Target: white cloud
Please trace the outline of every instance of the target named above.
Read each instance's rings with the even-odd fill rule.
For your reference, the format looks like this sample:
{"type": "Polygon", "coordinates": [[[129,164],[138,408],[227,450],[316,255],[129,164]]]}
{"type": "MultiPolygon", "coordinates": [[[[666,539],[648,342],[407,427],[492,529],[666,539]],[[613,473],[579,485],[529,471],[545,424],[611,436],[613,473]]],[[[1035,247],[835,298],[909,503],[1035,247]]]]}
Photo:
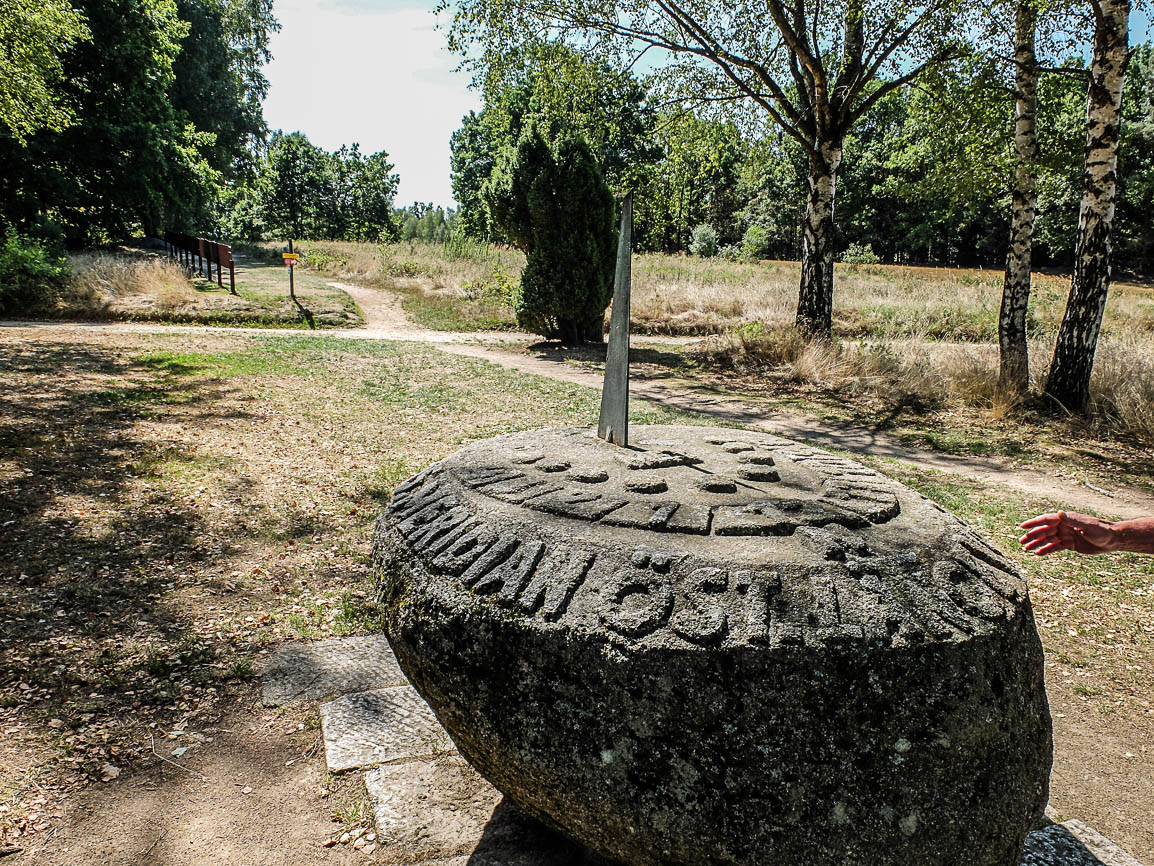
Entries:
{"type": "Polygon", "coordinates": [[[264,113],[270,128],[304,132],[313,143],[330,151],[355,141],[366,154],[386,149],[401,178],[397,204],[406,204],[416,200],[452,205],[449,175],[449,138],[469,109],[479,109],[479,98],[467,89],[468,75],[451,71],[458,61],[445,48],[445,33],[434,29],[435,20],[428,8],[413,8],[411,0],[403,3],[366,0],[281,0],[275,7],[283,28],[270,43],[274,59],[265,70],[271,85],[264,113]]]}

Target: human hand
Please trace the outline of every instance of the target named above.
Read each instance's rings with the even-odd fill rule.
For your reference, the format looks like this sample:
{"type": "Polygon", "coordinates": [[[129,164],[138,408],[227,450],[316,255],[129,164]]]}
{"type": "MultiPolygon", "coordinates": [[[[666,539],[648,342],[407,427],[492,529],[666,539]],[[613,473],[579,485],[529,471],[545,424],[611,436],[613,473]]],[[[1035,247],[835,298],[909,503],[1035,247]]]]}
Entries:
{"type": "Polygon", "coordinates": [[[1019,540],[1027,551],[1039,556],[1069,550],[1084,554],[1098,554],[1111,551],[1115,537],[1112,523],[1095,517],[1075,512],[1059,511],[1038,516],[1022,523],[1019,528],[1028,530],[1019,540]]]}

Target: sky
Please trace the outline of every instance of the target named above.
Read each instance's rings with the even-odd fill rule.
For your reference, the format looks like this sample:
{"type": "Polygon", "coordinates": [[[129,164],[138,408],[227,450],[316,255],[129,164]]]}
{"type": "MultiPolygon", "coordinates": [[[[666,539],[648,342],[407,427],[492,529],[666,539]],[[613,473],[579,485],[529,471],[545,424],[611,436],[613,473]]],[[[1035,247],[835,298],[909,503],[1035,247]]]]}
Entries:
{"type": "MultiPolygon", "coordinates": [[[[283,28],[270,41],[274,58],[265,71],[271,86],[264,108],[269,128],[304,132],[313,143],[330,151],[358,141],[364,154],[387,150],[401,181],[395,201],[399,207],[417,201],[453,206],[450,182],[449,139],[469,110],[480,110],[479,95],[468,88],[468,75],[454,71],[458,59],[447,52],[445,32],[435,29],[436,20],[431,11],[435,0],[276,0],[275,10],[283,28]]],[[[1131,43],[1151,38],[1149,16],[1136,11],[1131,18],[1131,43]]]]}
{"type": "Polygon", "coordinates": [[[387,150],[401,178],[396,205],[406,205],[416,200],[447,206],[454,204],[450,185],[449,139],[470,109],[480,110],[479,96],[468,89],[469,75],[452,71],[458,62],[445,48],[446,33],[436,30],[431,0],[277,0],[275,10],[283,29],[271,39],[272,61],[265,70],[271,86],[263,108],[269,128],[304,132],[312,143],[330,151],[358,141],[364,154],[387,150]]]}

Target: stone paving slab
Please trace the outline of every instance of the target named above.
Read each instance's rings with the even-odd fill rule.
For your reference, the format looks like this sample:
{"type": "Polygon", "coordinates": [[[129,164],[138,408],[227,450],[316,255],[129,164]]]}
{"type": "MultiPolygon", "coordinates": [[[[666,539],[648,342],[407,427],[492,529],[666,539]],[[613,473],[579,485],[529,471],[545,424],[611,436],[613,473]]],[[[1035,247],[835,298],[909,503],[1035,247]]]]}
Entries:
{"type": "Polygon", "coordinates": [[[355,693],[321,704],[320,710],[328,770],[334,772],[432,756],[453,750],[452,742],[428,706],[412,687],[406,685],[355,693]]]}
{"type": "Polygon", "coordinates": [[[365,772],[365,783],[373,806],[378,838],[392,851],[402,850],[414,862],[472,853],[502,796],[460,757],[454,753],[432,759],[385,765],[365,772]]]}
{"type": "Polygon", "coordinates": [[[391,852],[403,851],[405,861],[430,866],[612,866],[597,855],[544,827],[507,800],[455,753],[431,760],[393,764],[366,771],[365,784],[373,802],[378,836],[391,852]]]}
{"type": "Polygon", "coordinates": [[[282,645],[273,654],[263,674],[263,701],[266,706],[277,706],[297,700],[315,701],[367,690],[406,684],[406,680],[397,663],[386,638],[382,634],[329,639],[313,642],[295,642],[282,645]]]}

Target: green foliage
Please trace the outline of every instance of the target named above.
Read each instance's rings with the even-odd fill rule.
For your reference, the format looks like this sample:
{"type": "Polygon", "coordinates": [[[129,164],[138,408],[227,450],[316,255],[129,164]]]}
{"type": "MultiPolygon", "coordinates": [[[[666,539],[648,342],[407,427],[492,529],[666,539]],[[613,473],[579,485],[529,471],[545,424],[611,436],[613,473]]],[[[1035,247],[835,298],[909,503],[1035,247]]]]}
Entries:
{"type": "Polygon", "coordinates": [[[23,228],[44,218],[61,226],[70,245],[117,241],[139,233],[156,234],[166,228],[208,233],[220,208],[238,198],[235,187],[222,197],[223,184],[249,177],[251,149],[265,137],[260,102],[268,87],[260,69],[268,59],[268,36],[277,26],[269,0],[73,0],[70,6],[51,0],[33,5],[24,0],[0,0],[0,53],[12,54],[11,37],[31,19],[39,23],[32,36],[50,41],[51,57],[36,82],[5,67],[0,93],[11,84],[40,103],[35,128],[0,136],[0,222],[23,228]]]}
{"type": "Polygon", "coordinates": [[[777,246],[770,228],[761,224],[756,223],[749,226],[743,235],[740,247],[740,258],[747,261],[754,261],[762,259],[773,258],[777,246]]]}
{"type": "Polygon", "coordinates": [[[805,199],[805,181],[806,159],[799,145],[780,131],[771,130],[763,139],[751,143],[740,169],[737,197],[744,205],[736,217],[746,228],[735,240],[739,241],[739,257],[749,260],[765,259],[790,260],[800,258],[800,228],[805,199]]]}
{"type": "Polygon", "coordinates": [[[717,233],[710,225],[700,224],[693,229],[689,250],[690,254],[706,258],[712,258],[718,254],[719,249],[717,233]]]}
{"type": "Polygon", "coordinates": [[[24,144],[29,136],[41,129],[58,131],[73,121],[74,117],[68,106],[59,98],[58,83],[63,71],[62,56],[74,43],[91,37],[82,16],[64,0],[0,0],[0,54],[4,59],[4,71],[0,78],[0,126],[6,127],[19,144],[24,144]]]}
{"type": "Polygon", "coordinates": [[[1123,99],[1124,112],[1119,153],[1118,179],[1119,183],[1115,241],[1116,254],[1123,266],[1136,273],[1154,275],[1154,221],[1150,218],[1154,210],[1154,46],[1147,44],[1136,47],[1127,68],[1123,99]]]}
{"type": "Polygon", "coordinates": [[[515,150],[508,150],[483,189],[483,197],[493,220],[527,257],[516,301],[517,322],[521,328],[572,344],[601,340],[604,312],[610,300],[615,260],[614,199],[585,140],[570,132],[550,141],[541,125],[531,121],[521,136],[515,150]]]}
{"type": "Polygon", "coordinates": [[[512,306],[516,303],[518,282],[511,278],[499,264],[494,264],[491,274],[486,280],[466,281],[462,288],[465,297],[471,300],[487,300],[512,306]]]}
{"type": "Polygon", "coordinates": [[[382,242],[394,239],[398,229],[391,206],[399,181],[385,152],[364,156],[357,145],[343,146],[331,154],[312,144],[302,132],[284,134],[278,131],[273,136],[267,157],[257,165],[255,180],[232,195],[230,207],[220,224],[221,233],[228,238],[246,241],[269,239],[319,239],[382,242]]]}
{"type": "Polygon", "coordinates": [[[450,141],[453,193],[460,206],[461,230],[472,239],[502,242],[508,240],[486,210],[481,189],[494,172],[503,151],[515,147],[530,122],[541,125],[547,137],[556,138],[566,132],[582,136],[610,186],[638,187],[646,166],[660,157],[660,150],[652,143],[653,113],[646,103],[646,89],[630,74],[557,44],[534,42],[518,54],[516,60],[498,70],[484,82],[484,110],[465,116],[450,141]]]}
{"type": "MultiPolygon", "coordinates": [[[[47,122],[21,145],[13,137],[0,137],[0,221],[20,227],[45,217],[62,227],[71,245],[111,241],[141,233],[156,234],[165,228],[207,232],[221,203],[222,182],[239,177],[250,147],[264,135],[259,102],[267,87],[259,68],[267,59],[267,34],[277,26],[268,0],[72,0],[91,38],[59,38],[52,49],[59,56],[59,73],[47,77],[53,105],[68,107],[72,124],[57,123],[46,109],[47,122]]],[[[12,24],[8,9],[27,6],[22,0],[5,0],[0,31],[12,24]]],[[[52,11],[61,5],[52,0],[37,6],[52,11]]]]}
{"type": "MultiPolygon", "coordinates": [[[[414,202],[410,207],[396,211],[395,216],[400,226],[400,239],[406,241],[418,240],[428,243],[448,243],[453,237],[458,223],[456,213],[451,210],[447,211],[430,203],[414,202]]],[[[460,241],[467,240],[461,235],[460,241]]]]}
{"type": "Polygon", "coordinates": [[[260,103],[267,94],[268,84],[260,67],[272,57],[268,51],[269,36],[280,28],[272,12],[272,0],[177,0],[178,15],[190,28],[173,66],[174,79],[169,91],[171,102],[181,121],[215,137],[201,150],[208,164],[227,178],[249,178],[253,170],[252,142],[264,140],[267,132],[260,103]]]}
{"type": "Polygon", "coordinates": [[[450,142],[451,182],[454,197],[460,206],[460,223],[462,232],[469,237],[483,241],[490,239],[492,234],[481,191],[484,184],[489,178],[496,164],[500,148],[500,134],[484,115],[471,111],[462,120],[462,126],[451,135],[450,142]]]}
{"type": "Polygon", "coordinates": [[[731,243],[740,238],[738,210],[741,206],[738,189],[745,144],[736,126],[730,122],[711,122],[686,113],[661,116],[655,136],[665,157],[659,162],[642,168],[635,198],[634,237],[637,250],[674,252],[686,249],[691,241],[691,228],[702,223],[709,224],[717,231],[720,242],[731,243]]]}
{"type": "Polygon", "coordinates": [[[879,258],[868,244],[855,243],[851,243],[846,249],[840,258],[843,263],[856,265],[871,264],[876,264],[880,262],[879,258]]]}
{"type": "Polygon", "coordinates": [[[262,168],[259,184],[261,191],[261,207],[271,236],[298,239],[314,236],[313,228],[320,222],[319,213],[326,190],[325,172],[327,168],[324,151],[311,144],[303,133],[296,132],[285,135],[279,133],[273,137],[266,164],[262,168]]]}
{"type": "Polygon", "coordinates": [[[70,274],[68,263],[62,256],[53,252],[41,241],[21,236],[9,229],[0,243],[0,315],[42,314],[49,311],[55,304],[70,274]]]}

